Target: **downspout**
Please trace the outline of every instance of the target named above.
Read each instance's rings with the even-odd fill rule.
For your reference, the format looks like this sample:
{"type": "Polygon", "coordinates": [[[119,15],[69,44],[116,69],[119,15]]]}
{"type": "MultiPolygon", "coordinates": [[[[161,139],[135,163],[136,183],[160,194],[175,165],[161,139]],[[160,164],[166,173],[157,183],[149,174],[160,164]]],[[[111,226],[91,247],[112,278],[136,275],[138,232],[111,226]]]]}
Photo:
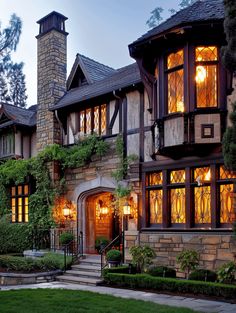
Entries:
{"type": "Polygon", "coordinates": [[[58,114],[58,110],[55,110],[55,116],[60,128],[60,133],[61,139],[60,137],[61,141],[61,142],[63,146],[63,133],[64,131],[62,123],[59,118],[58,114]]]}

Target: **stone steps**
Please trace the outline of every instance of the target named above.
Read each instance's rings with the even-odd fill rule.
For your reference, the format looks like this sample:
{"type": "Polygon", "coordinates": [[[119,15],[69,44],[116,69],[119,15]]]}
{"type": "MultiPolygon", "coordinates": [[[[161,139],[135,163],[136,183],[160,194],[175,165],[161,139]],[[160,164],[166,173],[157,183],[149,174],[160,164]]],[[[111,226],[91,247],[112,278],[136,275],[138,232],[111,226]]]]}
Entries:
{"type": "Polygon", "coordinates": [[[85,258],[81,259],[78,264],[72,266],[71,270],[67,270],[63,275],[57,276],[57,280],[59,281],[78,284],[91,285],[99,285],[102,281],[101,275],[101,271],[100,256],[98,255],[86,255],[85,258]]]}

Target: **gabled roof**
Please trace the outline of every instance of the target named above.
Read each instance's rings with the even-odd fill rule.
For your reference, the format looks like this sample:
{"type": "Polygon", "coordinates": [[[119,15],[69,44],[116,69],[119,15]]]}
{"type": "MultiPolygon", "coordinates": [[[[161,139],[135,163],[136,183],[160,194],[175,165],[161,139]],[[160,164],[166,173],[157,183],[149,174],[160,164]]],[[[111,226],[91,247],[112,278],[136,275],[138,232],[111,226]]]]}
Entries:
{"type": "Polygon", "coordinates": [[[69,76],[67,82],[67,89],[70,89],[73,81],[75,78],[77,73],[79,75],[78,71],[81,70],[83,74],[86,79],[87,84],[91,84],[102,79],[103,79],[115,71],[115,69],[100,63],[83,55],[79,54],[77,54],[76,58],[69,76]]]}
{"type": "Polygon", "coordinates": [[[139,38],[130,45],[130,46],[147,41],[153,37],[157,37],[174,28],[194,23],[201,22],[209,21],[210,20],[215,21],[224,19],[224,7],[223,0],[199,0],[192,5],[186,8],[181,10],[159,25],[155,27],[139,38]]]}
{"type": "Polygon", "coordinates": [[[22,108],[6,103],[0,103],[0,128],[1,128],[12,125],[21,125],[25,126],[32,127],[36,125],[36,113],[37,115],[36,109],[36,105],[34,108],[30,109],[22,108]],[[1,122],[1,118],[5,116],[5,120],[2,124],[1,122]]]}
{"type": "Polygon", "coordinates": [[[104,79],[97,81],[92,84],[83,86],[69,90],[57,103],[57,104],[51,107],[52,111],[77,103],[103,95],[105,95],[114,91],[117,90],[128,87],[141,82],[140,72],[136,63],[126,66],[115,71],[104,79]]]}

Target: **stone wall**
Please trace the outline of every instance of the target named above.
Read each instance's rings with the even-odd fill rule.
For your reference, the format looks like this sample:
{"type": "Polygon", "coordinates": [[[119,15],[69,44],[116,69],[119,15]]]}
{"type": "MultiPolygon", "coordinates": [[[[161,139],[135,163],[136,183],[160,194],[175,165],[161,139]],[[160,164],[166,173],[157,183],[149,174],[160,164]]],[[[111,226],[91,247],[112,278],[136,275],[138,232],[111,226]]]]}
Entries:
{"type": "Polygon", "coordinates": [[[236,253],[236,241],[230,233],[200,233],[194,232],[180,233],[182,232],[174,233],[163,233],[145,232],[141,233],[135,232],[127,232],[125,240],[126,254],[126,260],[131,260],[128,250],[131,246],[139,244],[142,245],[148,245],[154,249],[157,255],[156,259],[154,260],[154,264],[170,266],[177,269],[177,273],[178,277],[182,277],[186,276],[179,270],[179,267],[176,263],[176,255],[184,249],[192,249],[198,251],[200,255],[200,267],[209,269],[216,270],[224,263],[234,260],[236,253]]]}

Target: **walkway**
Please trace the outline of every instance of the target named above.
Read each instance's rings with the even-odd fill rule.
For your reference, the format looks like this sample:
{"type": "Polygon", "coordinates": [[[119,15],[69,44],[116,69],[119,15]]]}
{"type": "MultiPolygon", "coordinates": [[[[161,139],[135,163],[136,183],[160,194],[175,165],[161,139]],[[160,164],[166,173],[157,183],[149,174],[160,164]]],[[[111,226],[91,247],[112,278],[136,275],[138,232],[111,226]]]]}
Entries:
{"type": "Polygon", "coordinates": [[[162,304],[171,306],[182,307],[190,308],[197,311],[207,313],[236,313],[236,304],[233,304],[216,301],[211,301],[199,299],[176,296],[172,296],[163,294],[158,294],[146,292],[121,289],[112,288],[100,286],[93,286],[73,284],[68,283],[56,282],[49,283],[43,283],[31,285],[11,286],[1,286],[1,290],[7,290],[26,289],[48,288],[53,289],[57,288],[61,289],[82,290],[90,291],[114,296],[124,298],[130,298],[134,299],[154,302],[158,304],[162,304]]]}

